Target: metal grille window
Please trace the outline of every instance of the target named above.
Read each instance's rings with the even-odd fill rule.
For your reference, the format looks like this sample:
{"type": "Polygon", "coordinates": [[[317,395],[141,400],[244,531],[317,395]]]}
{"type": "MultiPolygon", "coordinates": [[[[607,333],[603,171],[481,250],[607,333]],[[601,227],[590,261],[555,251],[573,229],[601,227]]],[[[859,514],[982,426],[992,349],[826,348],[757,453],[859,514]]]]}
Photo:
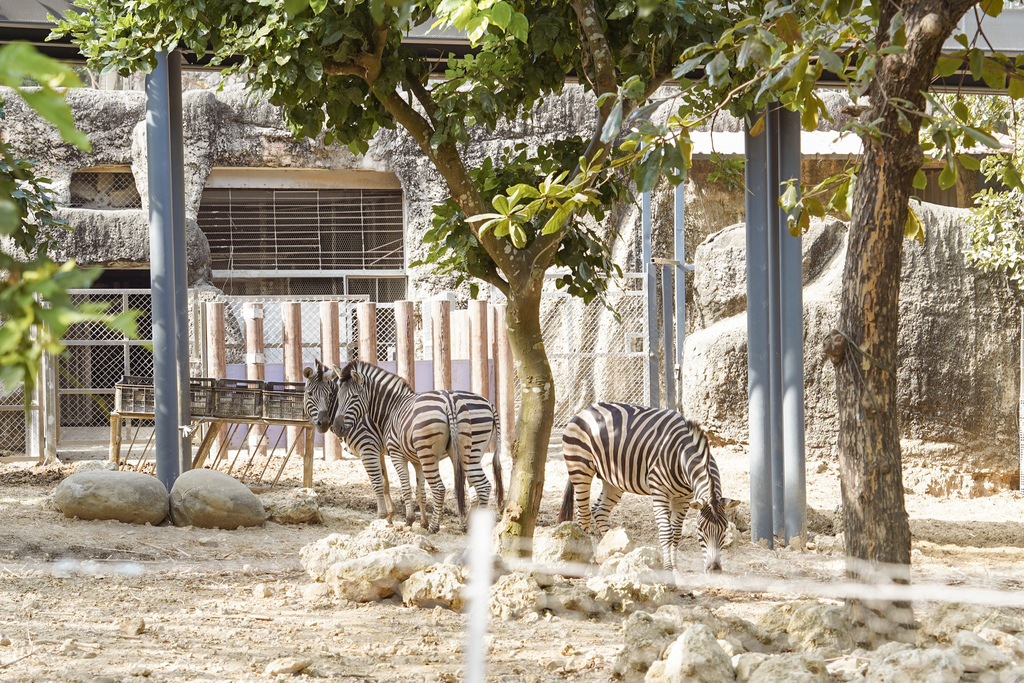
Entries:
{"type": "Polygon", "coordinates": [[[99,209],[137,209],[142,207],[141,198],[136,186],[134,177],[130,170],[124,171],[80,171],[73,173],[70,185],[70,206],[76,208],[99,209]]]}
{"type": "Polygon", "coordinates": [[[396,190],[321,190],[212,188],[204,190],[197,222],[209,239],[214,270],[404,270],[404,228],[402,194],[396,190]]]}

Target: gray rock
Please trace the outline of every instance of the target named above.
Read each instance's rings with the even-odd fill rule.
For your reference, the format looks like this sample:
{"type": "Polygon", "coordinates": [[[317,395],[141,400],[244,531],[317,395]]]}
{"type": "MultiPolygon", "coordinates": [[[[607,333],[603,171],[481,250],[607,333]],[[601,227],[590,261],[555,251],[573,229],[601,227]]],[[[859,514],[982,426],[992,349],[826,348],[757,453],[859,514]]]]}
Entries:
{"type": "Polygon", "coordinates": [[[829,676],[825,662],[819,655],[812,653],[788,653],[768,657],[758,665],[746,680],[750,683],[829,683],[829,676]]]}
{"type": "Polygon", "coordinates": [[[675,639],[675,635],[667,631],[655,617],[645,612],[639,611],[631,614],[624,622],[622,626],[623,645],[620,649],[613,664],[614,675],[630,680],[645,674],[654,662],[660,660],[667,647],[675,639]]]}
{"type": "Polygon", "coordinates": [[[646,683],[717,683],[735,680],[735,672],[728,656],[718,643],[710,629],[703,625],[697,624],[689,628],[668,647],[664,660],[652,664],[645,679],[646,683]]]}
{"type": "Polygon", "coordinates": [[[466,604],[462,593],[465,581],[461,567],[448,564],[435,564],[413,574],[401,584],[400,591],[404,605],[426,608],[441,606],[460,612],[466,604]]]}
{"type": "Polygon", "coordinates": [[[239,527],[262,526],[268,517],[259,498],[243,484],[229,475],[215,470],[198,469],[186,472],[178,477],[170,493],[171,517],[176,526],[193,526],[203,528],[235,529],[239,527]]]}
{"type": "Polygon", "coordinates": [[[319,523],[322,521],[319,503],[316,492],[311,489],[281,489],[262,494],[260,498],[270,520],[282,524],[319,523]]]}
{"type": "Polygon", "coordinates": [[[332,534],[300,549],[300,563],[314,581],[325,582],[327,569],[332,565],[340,562],[361,557],[373,552],[402,545],[414,545],[429,553],[437,553],[437,548],[421,533],[406,526],[392,526],[386,520],[377,520],[370,522],[364,530],[355,537],[345,534],[332,534]]]}
{"type": "Polygon", "coordinates": [[[533,561],[540,565],[548,565],[547,569],[564,575],[577,576],[582,573],[581,568],[567,565],[584,565],[589,563],[594,555],[594,541],[576,522],[565,522],[551,528],[538,528],[534,536],[533,545],[533,561]]]}
{"type": "Polygon", "coordinates": [[[977,630],[978,635],[997,647],[1018,665],[1024,665],[1024,641],[1018,637],[1007,633],[989,628],[982,627],[977,630]]]}
{"type": "Polygon", "coordinates": [[[794,648],[808,652],[818,650],[826,657],[835,657],[852,648],[854,644],[850,635],[843,608],[838,606],[819,604],[806,604],[799,607],[793,611],[787,630],[790,641],[794,648]]]}
{"type": "Polygon", "coordinates": [[[732,662],[735,670],[736,680],[742,683],[749,681],[751,677],[759,666],[770,657],[769,655],[757,652],[749,652],[734,656],[732,662]]]}
{"type": "Polygon", "coordinates": [[[601,539],[595,551],[594,559],[597,564],[602,564],[610,558],[616,555],[624,555],[633,551],[636,547],[626,531],[623,527],[614,527],[607,532],[601,539]]]}
{"type": "Polygon", "coordinates": [[[975,605],[959,603],[941,603],[930,608],[920,619],[918,633],[918,645],[923,646],[930,646],[937,642],[944,643],[950,643],[961,630],[972,630],[982,624],[990,615],[990,610],[975,605]]]}
{"type": "Polygon", "coordinates": [[[389,597],[398,592],[400,584],[416,573],[425,569],[434,563],[434,557],[420,548],[410,545],[403,545],[374,552],[365,556],[336,563],[330,566],[326,575],[326,582],[334,591],[337,597],[358,602],[367,602],[389,597]]]}
{"type": "Polygon", "coordinates": [[[593,616],[601,613],[601,609],[594,597],[594,593],[588,587],[574,583],[558,583],[544,589],[542,600],[540,607],[555,614],[561,615],[571,612],[580,613],[587,616],[593,616]]]}
{"type": "Polygon", "coordinates": [[[545,601],[544,593],[537,581],[531,574],[515,571],[498,578],[492,587],[490,598],[490,609],[493,616],[504,621],[517,619],[543,608],[545,601]]]}
{"type": "Polygon", "coordinates": [[[296,674],[311,666],[312,660],[293,657],[283,657],[275,660],[267,664],[264,668],[263,674],[273,676],[289,674],[296,674]]]}
{"type": "Polygon", "coordinates": [[[79,473],[93,471],[116,471],[119,469],[117,464],[109,460],[82,460],[75,467],[75,473],[79,473]]]}
{"type": "Polygon", "coordinates": [[[961,631],[953,639],[952,647],[959,659],[966,673],[977,673],[985,671],[998,671],[1014,665],[1013,659],[993,644],[974,632],[968,631],[961,631]]]}
{"type": "Polygon", "coordinates": [[[113,520],[137,524],[160,524],[168,515],[168,493],[163,483],[154,477],[143,473],[100,470],[76,473],[61,481],[54,490],[53,501],[66,516],[90,520],[113,520]]]}
{"type": "Polygon", "coordinates": [[[599,607],[604,610],[627,613],[637,610],[653,611],[662,606],[681,604],[684,600],[663,583],[650,583],[636,580],[632,575],[617,575],[593,577],[587,581],[587,588],[594,592],[595,599],[599,607]]]}
{"type": "Polygon", "coordinates": [[[956,655],[938,648],[924,649],[911,649],[899,651],[884,657],[873,660],[869,666],[866,677],[866,683],[957,683],[965,671],[956,655]]]}
{"type": "Polygon", "coordinates": [[[833,659],[827,663],[827,670],[832,679],[836,681],[847,682],[859,680],[863,678],[866,673],[870,660],[866,657],[853,654],[849,654],[833,659]]]}

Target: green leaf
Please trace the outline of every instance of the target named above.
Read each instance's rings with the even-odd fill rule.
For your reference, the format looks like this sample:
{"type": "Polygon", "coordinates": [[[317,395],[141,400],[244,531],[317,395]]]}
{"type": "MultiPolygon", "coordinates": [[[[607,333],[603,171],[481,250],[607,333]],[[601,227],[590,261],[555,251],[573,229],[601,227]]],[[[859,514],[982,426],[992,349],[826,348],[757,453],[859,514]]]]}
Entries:
{"type": "Polygon", "coordinates": [[[952,187],[956,184],[957,174],[955,164],[947,163],[939,174],[938,182],[940,189],[945,190],[952,187]]]}
{"type": "Polygon", "coordinates": [[[495,24],[504,31],[509,26],[512,19],[513,11],[512,7],[507,3],[503,1],[499,1],[491,7],[487,14],[491,22],[495,24]]]}
{"type": "Polygon", "coordinates": [[[727,82],[728,72],[730,64],[729,60],[724,52],[718,52],[708,65],[707,70],[710,77],[711,85],[714,87],[723,82],[727,82]]]}
{"type": "Polygon", "coordinates": [[[844,73],[845,69],[845,65],[842,59],[831,50],[825,46],[821,46],[818,50],[819,59],[824,68],[833,73],[840,75],[844,73]]]}
{"type": "Polygon", "coordinates": [[[981,169],[981,162],[976,158],[968,154],[959,154],[957,157],[959,163],[969,170],[977,171],[981,169]]]}
{"type": "Polygon", "coordinates": [[[328,0],[309,0],[309,6],[313,11],[314,15],[319,15],[326,7],[328,3],[328,0]]]}
{"type": "Polygon", "coordinates": [[[984,66],[984,54],[979,48],[973,48],[969,54],[969,62],[971,74],[975,80],[981,80],[984,66]]]}
{"type": "Polygon", "coordinates": [[[781,40],[782,40],[788,45],[792,46],[798,43],[802,37],[796,20],[792,13],[788,12],[779,17],[776,23],[776,32],[781,40]]]}
{"type": "Polygon", "coordinates": [[[284,9],[289,16],[294,16],[304,11],[309,5],[309,0],[284,0],[284,9]]]}
{"type": "Polygon", "coordinates": [[[662,161],[662,154],[659,148],[655,148],[649,152],[647,157],[641,162],[637,169],[635,176],[635,180],[638,192],[645,192],[651,190],[656,184],[660,176],[662,161]]]}
{"type": "Polygon", "coordinates": [[[575,202],[568,201],[561,205],[553,214],[545,224],[542,230],[542,234],[551,234],[556,232],[561,229],[565,222],[576,208],[575,202]]]}
{"type": "Polygon", "coordinates": [[[979,4],[980,8],[989,16],[996,17],[1003,11],[1003,0],[982,0],[979,4]]]}
{"type": "Polygon", "coordinates": [[[992,149],[1000,149],[1002,145],[996,138],[986,132],[976,128],[968,126],[964,126],[964,131],[980,143],[992,149]]]}
{"type": "Polygon", "coordinates": [[[947,78],[955,74],[958,69],[963,65],[963,59],[944,55],[939,55],[936,65],[935,72],[944,78],[947,78]]]}
{"type": "Polygon", "coordinates": [[[1024,98],[1024,78],[1015,73],[1010,75],[1007,89],[1007,93],[1013,100],[1024,98]]]}
{"type": "Polygon", "coordinates": [[[925,231],[923,225],[913,208],[908,205],[908,212],[904,228],[904,237],[919,241],[923,245],[925,242],[925,231]]]}
{"type": "Polygon", "coordinates": [[[621,100],[616,102],[603,127],[600,138],[601,142],[606,143],[611,143],[618,135],[621,129],[623,112],[622,104],[621,100]]]}
{"type": "Polygon", "coordinates": [[[520,250],[526,246],[527,238],[526,234],[521,225],[516,224],[511,227],[510,235],[513,245],[520,250]]]}
{"type": "Polygon", "coordinates": [[[922,190],[927,187],[927,177],[923,170],[924,169],[918,169],[914,176],[913,183],[913,187],[917,189],[922,190]]]}
{"type": "Polygon", "coordinates": [[[528,43],[529,26],[529,22],[522,13],[516,12],[512,17],[507,28],[507,32],[512,34],[517,40],[523,43],[528,43]]]}

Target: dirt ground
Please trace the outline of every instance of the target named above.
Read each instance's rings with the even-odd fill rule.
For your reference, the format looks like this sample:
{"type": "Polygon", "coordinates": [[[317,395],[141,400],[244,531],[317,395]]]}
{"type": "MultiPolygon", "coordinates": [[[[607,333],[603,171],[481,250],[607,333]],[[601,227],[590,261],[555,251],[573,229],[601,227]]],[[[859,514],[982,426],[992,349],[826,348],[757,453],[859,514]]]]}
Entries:
{"type": "MultiPolygon", "coordinates": [[[[375,518],[375,500],[359,461],[316,462],[314,480],[324,515],[324,524],[285,526],[269,522],[265,528],[229,531],[69,520],[46,501],[54,486],[75,470],[73,456],[62,455],[64,464],[46,467],[0,462],[0,681],[274,681],[265,668],[278,658],[293,657],[311,663],[300,676],[339,681],[461,681],[466,616],[448,610],[408,608],[396,601],[362,604],[305,596],[311,581],[299,563],[300,548],[332,533],[356,534],[375,518]]],[[[946,599],[963,599],[965,589],[999,589],[1019,602],[1019,570],[1024,557],[1024,497],[1013,491],[975,499],[907,494],[914,539],[913,578],[915,586],[934,587],[946,599]]],[[[612,665],[621,643],[621,613],[588,618],[573,614],[547,614],[517,621],[490,622],[488,679],[494,681],[604,681],[612,679],[612,665]]],[[[804,550],[768,550],[745,541],[723,552],[725,588],[705,585],[695,538],[687,538],[678,593],[717,612],[752,619],[777,603],[808,595],[840,597],[828,591],[843,581],[843,559],[804,550]]],[[[839,500],[838,472],[833,465],[807,464],[811,531],[828,523],[839,500]]],[[[612,516],[640,544],[657,545],[650,499],[627,495],[612,516]]],[[[746,452],[739,447],[715,450],[727,496],[749,501],[746,452]]],[[[564,465],[556,452],[549,460],[540,525],[553,525],[565,482],[564,465]]],[[[445,555],[464,546],[467,536],[453,530],[452,516],[433,541],[445,555]]],[[[297,486],[300,472],[289,464],[282,484],[297,486]]],[[[919,616],[928,603],[914,603],[919,616]]]]}

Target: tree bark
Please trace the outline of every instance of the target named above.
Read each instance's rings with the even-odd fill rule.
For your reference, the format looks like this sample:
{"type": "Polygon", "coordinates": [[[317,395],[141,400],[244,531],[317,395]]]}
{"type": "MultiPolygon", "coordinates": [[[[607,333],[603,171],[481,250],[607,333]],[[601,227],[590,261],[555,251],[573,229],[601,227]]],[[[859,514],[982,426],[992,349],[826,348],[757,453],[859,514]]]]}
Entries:
{"type": "MultiPolygon", "coordinates": [[[[898,8],[905,12],[907,41],[905,53],[883,57],[869,90],[871,105],[863,116],[865,121],[881,120],[878,139],[865,138],[865,151],[856,185],[844,274],[839,327],[825,342],[825,351],[835,365],[839,426],[839,447],[848,575],[855,580],[909,583],[910,535],[903,490],[896,389],[898,303],[904,231],[913,176],[924,160],[918,141],[921,117],[909,114],[910,127],[901,130],[894,99],[910,100],[920,111],[943,42],[971,3],[925,1],[884,4],[877,38],[883,45],[891,17],[898,8]]],[[[906,601],[847,599],[846,608],[860,643],[873,645],[893,639],[913,641],[913,615],[906,601]]]]}
{"type": "Polygon", "coordinates": [[[497,530],[503,557],[531,557],[532,541],[544,485],[547,450],[554,419],[555,397],[553,378],[543,342],[540,314],[543,273],[542,269],[526,287],[513,287],[507,306],[506,322],[509,330],[509,339],[521,384],[521,405],[511,446],[513,464],[510,486],[505,511],[497,530]]]}

